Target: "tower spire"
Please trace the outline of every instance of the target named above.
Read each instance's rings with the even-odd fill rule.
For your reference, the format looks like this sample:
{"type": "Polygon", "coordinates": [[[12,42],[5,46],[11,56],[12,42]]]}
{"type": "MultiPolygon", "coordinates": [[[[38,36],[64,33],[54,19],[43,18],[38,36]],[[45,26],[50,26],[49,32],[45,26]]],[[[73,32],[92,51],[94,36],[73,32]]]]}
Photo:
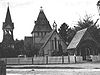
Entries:
{"type": "Polygon", "coordinates": [[[5,21],[7,23],[12,23],[11,15],[10,14],[9,3],[8,4],[7,11],[5,21]]]}

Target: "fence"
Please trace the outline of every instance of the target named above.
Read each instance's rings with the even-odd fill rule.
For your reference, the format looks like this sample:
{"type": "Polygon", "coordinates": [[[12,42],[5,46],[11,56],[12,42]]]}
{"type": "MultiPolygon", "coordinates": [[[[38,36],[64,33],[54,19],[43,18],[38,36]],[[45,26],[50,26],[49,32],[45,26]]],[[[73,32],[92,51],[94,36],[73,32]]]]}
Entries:
{"type": "Polygon", "coordinates": [[[82,57],[80,56],[75,56],[77,57],[71,56],[47,56],[43,57],[35,57],[31,58],[33,57],[21,58],[2,58],[2,61],[3,59],[6,63],[7,64],[62,64],[71,63],[82,62],[82,57]]]}
{"type": "MultiPolygon", "coordinates": [[[[21,64],[19,65],[24,64],[35,64],[33,65],[38,64],[61,64],[74,63],[78,63],[83,62],[83,60],[82,56],[75,56],[77,57],[73,56],[47,56],[43,57],[33,57],[19,58],[2,58],[1,60],[5,61],[6,64],[14,64],[18,65],[21,64]]],[[[100,55],[91,55],[92,61],[93,62],[95,62],[100,61],[100,55]]]]}
{"type": "Polygon", "coordinates": [[[5,62],[0,60],[0,75],[6,75],[6,64],[4,63],[5,62]]]}
{"type": "Polygon", "coordinates": [[[96,56],[91,55],[92,61],[95,62],[100,61],[100,55],[94,55],[96,56]]]}

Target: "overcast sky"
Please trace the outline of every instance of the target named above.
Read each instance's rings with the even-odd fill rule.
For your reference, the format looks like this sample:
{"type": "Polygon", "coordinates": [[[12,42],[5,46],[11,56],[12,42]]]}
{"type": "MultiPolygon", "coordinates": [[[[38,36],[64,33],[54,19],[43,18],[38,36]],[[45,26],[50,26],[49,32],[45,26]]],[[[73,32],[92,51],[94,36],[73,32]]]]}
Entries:
{"type": "Polygon", "coordinates": [[[10,11],[12,19],[12,20],[14,23],[14,28],[15,26],[14,33],[14,39],[16,39],[16,38],[20,40],[20,39],[24,39],[24,36],[31,36],[31,32],[32,32],[34,26],[34,22],[37,18],[40,10],[41,5],[42,6],[45,14],[50,23],[51,27],[54,21],[55,20],[58,26],[58,29],[60,25],[64,22],[66,22],[69,26],[73,27],[72,26],[76,25],[78,20],[80,19],[78,18],[81,18],[85,16],[85,14],[93,15],[94,21],[99,17],[98,14],[97,8],[96,4],[98,0],[0,0],[0,41],[2,41],[3,35],[2,27],[3,23],[5,20],[7,10],[8,2],[9,2],[10,11]]]}

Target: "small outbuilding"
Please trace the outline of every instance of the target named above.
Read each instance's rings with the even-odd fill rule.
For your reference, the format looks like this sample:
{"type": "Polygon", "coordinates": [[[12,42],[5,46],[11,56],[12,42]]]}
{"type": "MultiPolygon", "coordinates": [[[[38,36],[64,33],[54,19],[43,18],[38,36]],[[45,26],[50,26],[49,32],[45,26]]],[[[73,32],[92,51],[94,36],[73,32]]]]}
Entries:
{"type": "Polygon", "coordinates": [[[90,31],[89,33],[90,28],[87,28],[83,29],[77,32],[72,40],[67,48],[68,51],[70,55],[74,55],[74,54],[78,56],[82,56],[84,61],[85,59],[86,61],[86,56],[95,55],[99,54],[98,53],[98,44],[94,38],[90,33],[90,31]]]}

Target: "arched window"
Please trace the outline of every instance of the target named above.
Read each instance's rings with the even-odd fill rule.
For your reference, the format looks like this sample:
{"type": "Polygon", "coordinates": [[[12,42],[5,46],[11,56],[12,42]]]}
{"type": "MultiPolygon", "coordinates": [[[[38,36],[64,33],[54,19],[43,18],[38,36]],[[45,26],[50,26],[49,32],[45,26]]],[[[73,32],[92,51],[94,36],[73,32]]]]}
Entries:
{"type": "Polygon", "coordinates": [[[54,38],[55,44],[55,49],[57,49],[57,45],[56,41],[57,43],[57,38],[56,37],[54,38]]]}
{"type": "Polygon", "coordinates": [[[43,36],[43,32],[41,32],[41,36],[43,36]]]}

